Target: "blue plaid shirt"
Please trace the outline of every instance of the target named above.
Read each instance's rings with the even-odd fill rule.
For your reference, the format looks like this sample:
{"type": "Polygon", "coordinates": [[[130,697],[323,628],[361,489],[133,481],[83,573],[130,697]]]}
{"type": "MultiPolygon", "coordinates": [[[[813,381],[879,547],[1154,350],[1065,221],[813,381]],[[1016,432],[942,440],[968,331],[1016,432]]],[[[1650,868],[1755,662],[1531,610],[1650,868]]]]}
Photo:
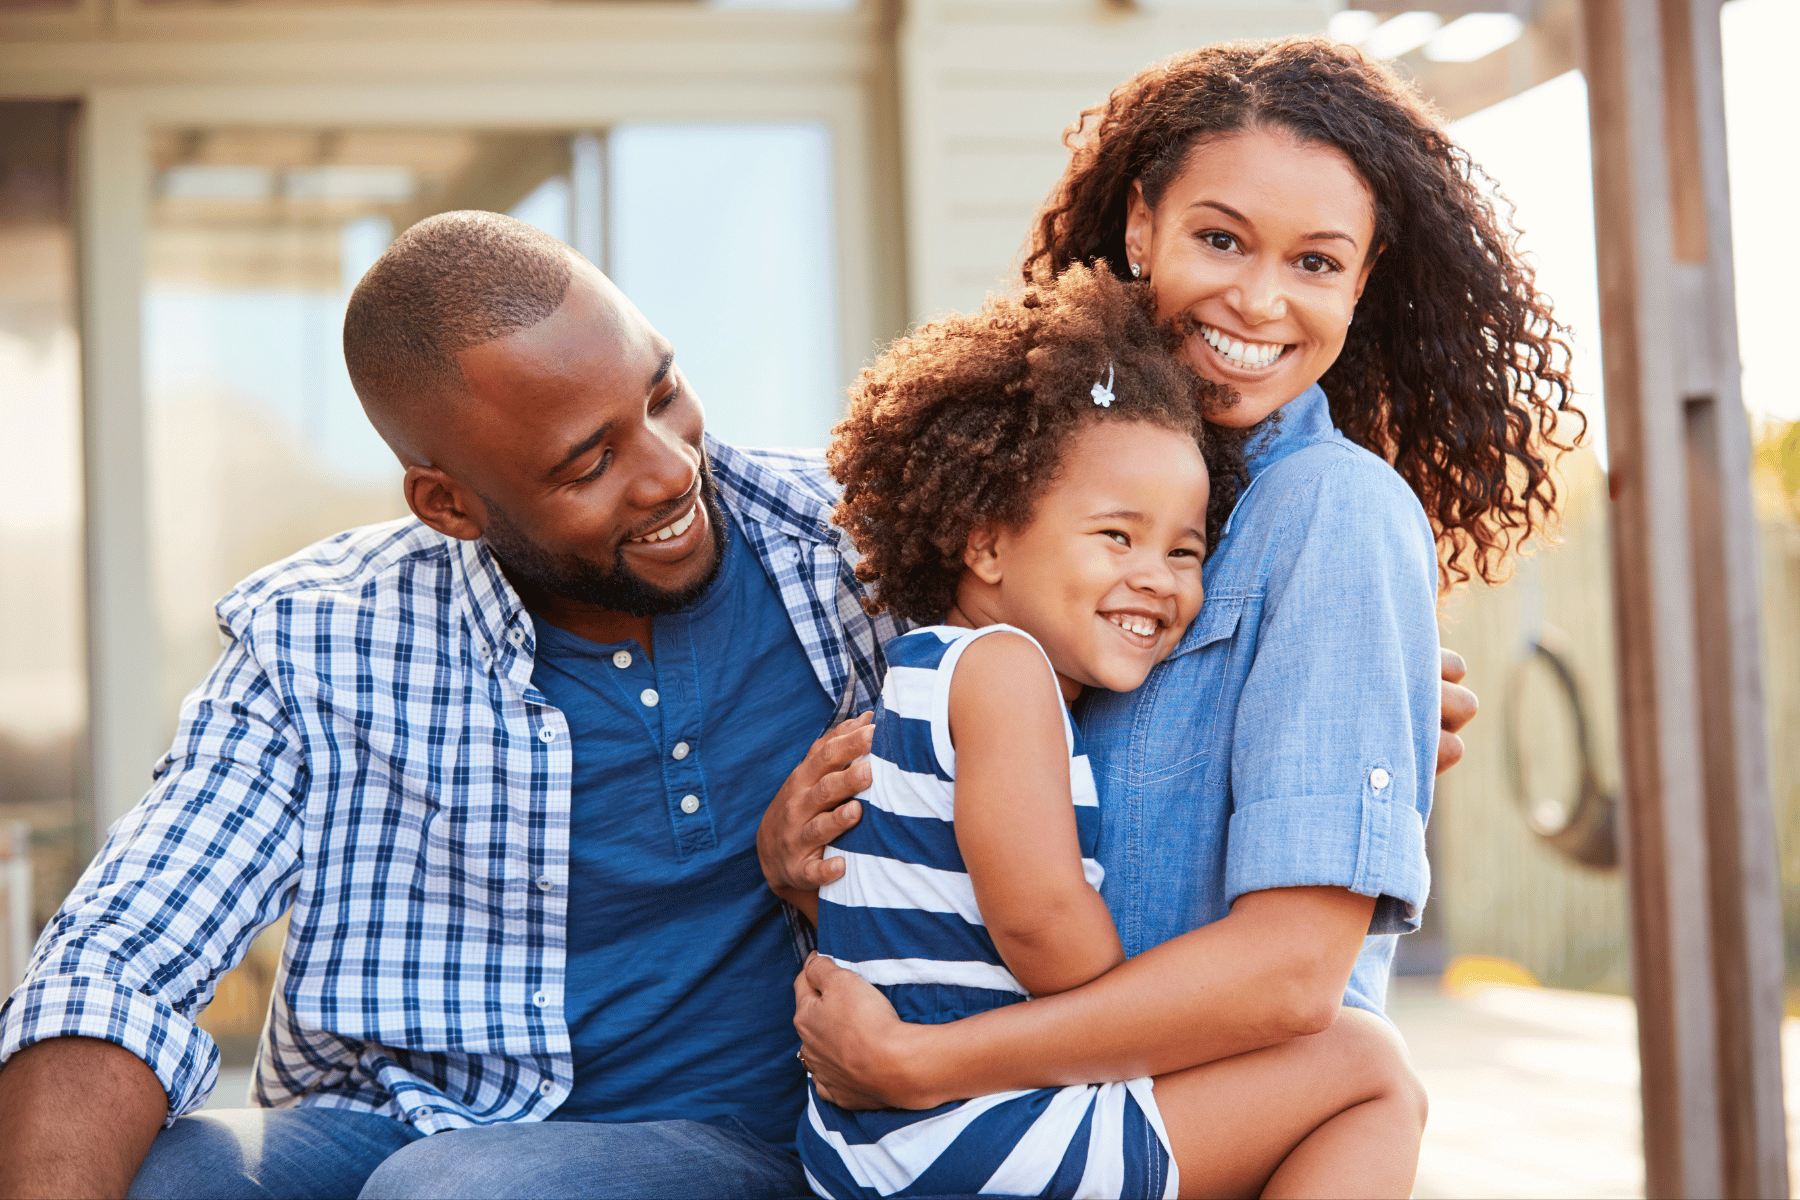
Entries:
{"type": "MultiPolygon", "coordinates": [[[[533,685],[533,621],[483,543],[452,540],[410,519],[348,531],[251,576],[217,606],[224,651],[208,678],[184,701],[177,735],[146,799],[122,819],[38,942],[26,980],[0,1010],[0,1062],[35,1041],[69,1035],[111,1040],[144,1059],[168,1091],[170,1118],[202,1105],[217,1080],[218,1049],[194,1021],[258,932],[288,911],[291,920],[253,1090],[257,1104],[344,1107],[407,1120],[425,1132],[503,1121],[543,1119],[571,1092],[571,1042],[559,1010],[541,997],[560,993],[564,970],[572,749],[566,720],[533,685]]],[[[847,536],[829,523],[836,494],[817,452],[740,451],[708,438],[707,448],[722,498],[771,575],[813,667],[843,717],[873,705],[884,670],[880,647],[904,627],[865,613],[847,536]]]]}

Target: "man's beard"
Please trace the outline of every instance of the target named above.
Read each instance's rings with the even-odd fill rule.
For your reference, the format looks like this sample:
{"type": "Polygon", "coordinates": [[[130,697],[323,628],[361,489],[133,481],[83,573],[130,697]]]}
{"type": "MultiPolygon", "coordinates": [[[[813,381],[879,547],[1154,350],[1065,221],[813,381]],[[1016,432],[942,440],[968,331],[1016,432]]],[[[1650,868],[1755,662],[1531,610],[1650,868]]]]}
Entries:
{"type": "Polygon", "coordinates": [[[616,550],[610,571],[591,560],[573,554],[556,555],[529,539],[497,504],[483,497],[490,518],[483,539],[517,589],[522,584],[562,598],[633,617],[651,617],[684,609],[699,599],[717,578],[722,566],[727,536],[725,518],[709,468],[703,463],[699,502],[704,506],[712,536],[713,561],[701,579],[680,589],[670,590],[652,585],[631,572],[625,561],[623,544],[616,550]]]}

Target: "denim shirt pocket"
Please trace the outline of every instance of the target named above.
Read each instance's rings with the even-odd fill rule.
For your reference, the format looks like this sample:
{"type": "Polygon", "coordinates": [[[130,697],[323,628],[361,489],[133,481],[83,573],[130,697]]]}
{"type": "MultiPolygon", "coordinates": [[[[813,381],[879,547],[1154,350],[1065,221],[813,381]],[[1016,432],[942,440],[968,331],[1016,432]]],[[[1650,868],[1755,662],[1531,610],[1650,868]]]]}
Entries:
{"type": "Polygon", "coordinates": [[[1230,714],[1221,712],[1238,633],[1250,596],[1210,596],[1180,643],[1152,677],[1153,692],[1140,709],[1140,724],[1134,741],[1139,751],[1136,774],[1147,783],[1198,773],[1209,783],[1223,778],[1229,759],[1226,748],[1230,714]]]}
{"type": "Polygon", "coordinates": [[[1170,656],[1171,660],[1193,653],[1203,651],[1235,634],[1248,598],[1241,595],[1221,595],[1207,598],[1194,622],[1170,656]]]}

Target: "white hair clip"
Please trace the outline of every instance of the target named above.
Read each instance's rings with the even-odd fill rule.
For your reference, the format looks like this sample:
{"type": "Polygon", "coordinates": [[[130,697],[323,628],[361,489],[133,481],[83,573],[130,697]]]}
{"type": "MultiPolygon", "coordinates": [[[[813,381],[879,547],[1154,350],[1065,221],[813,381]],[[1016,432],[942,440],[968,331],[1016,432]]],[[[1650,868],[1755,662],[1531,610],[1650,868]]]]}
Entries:
{"type": "Polygon", "coordinates": [[[1091,390],[1091,395],[1094,403],[1099,406],[1110,408],[1115,398],[1114,394],[1111,389],[1114,381],[1114,370],[1113,365],[1109,363],[1108,376],[1104,385],[1096,381],[1091,390]]]}

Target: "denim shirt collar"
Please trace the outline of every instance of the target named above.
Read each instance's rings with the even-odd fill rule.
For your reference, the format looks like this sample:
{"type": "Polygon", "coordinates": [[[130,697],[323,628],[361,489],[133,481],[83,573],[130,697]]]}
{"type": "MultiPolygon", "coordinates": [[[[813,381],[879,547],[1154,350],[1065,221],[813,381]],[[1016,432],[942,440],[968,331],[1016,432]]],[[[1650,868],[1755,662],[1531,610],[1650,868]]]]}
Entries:
{"type": "Polygon", "coordinates": [[[1336,434],[1327,398],[1321,387],[1316,383],[1266,417],[1251,434],[1247,443],[1247,468],[1253,479],[1268,467],[1295,451],[1332,437],[1336,434]]]}
{"type": "Polygon", "coordinates": [[[1241,492],[1221,532],[1220,537],[1229,535],[1233,521],[1259,477],[1271,466],[1291,454],[1314,444],[1340,436],[1332,420],[1328,399],[1320,386],[1316,383],[1291,400],[1282,405],[1251,430],[1246,441],[1246,467],[1251,480],[1241,492]]]}

